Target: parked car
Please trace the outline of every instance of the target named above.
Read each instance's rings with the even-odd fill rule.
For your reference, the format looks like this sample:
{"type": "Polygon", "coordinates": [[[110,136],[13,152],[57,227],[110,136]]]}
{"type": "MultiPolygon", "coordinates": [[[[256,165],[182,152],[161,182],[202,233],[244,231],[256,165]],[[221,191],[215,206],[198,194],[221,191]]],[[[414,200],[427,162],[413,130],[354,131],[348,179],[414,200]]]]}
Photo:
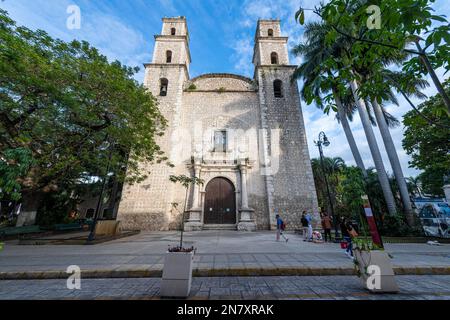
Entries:
{"type": "Polygon", "coordinates": [[[450,208],[448,204],[442,202],[440,203],[430,203],[425,205],[420,209],[419,213],[419,217],[422,223],[423,228],[426,235],[429,236],[445,238],[450,238],[450,233],[449,229],[450,221],[450,208]]]}

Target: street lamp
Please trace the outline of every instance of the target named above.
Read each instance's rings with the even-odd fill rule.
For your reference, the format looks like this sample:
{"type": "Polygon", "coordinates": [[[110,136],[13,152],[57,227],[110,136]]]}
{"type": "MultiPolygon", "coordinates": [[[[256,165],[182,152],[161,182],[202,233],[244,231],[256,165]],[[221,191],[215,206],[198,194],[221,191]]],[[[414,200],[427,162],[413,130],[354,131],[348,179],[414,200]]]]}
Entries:
{"type": "Polygon", "coordinates": [[[318,141],[314,141],[314,143],[319,149],[321,166],[325,181],[328,199],[329,199],[329,203],[332,216],[335,229],[335,241],[337,241],[339,237],[338,226],[338,225],[335,214],[332,200],[329,188],[327,175],[325,171],[325,168],[323,158],[323,150],[322,145],[326,147],[327,147],[331,144],[330,143],[327,137],[323,131],[319,133],[318,141]]]}
{"type": "Polygon", "coordinates": [[[108,178],[108,175],[110,170],[113,151],[113,145],[109,142],[108,135],[107,135],[104,141],[107,144],[109,148],[109,153],[107,165],[106,170],[106,172],[103,178],[101,191],[99,197],[93,221],[87,241],[88,244],[92,242],[94,240],[95,236],[95,231],[96,225],[98,220],[99,212],[102,206],[103,198],[105,191],[108,178]]]}

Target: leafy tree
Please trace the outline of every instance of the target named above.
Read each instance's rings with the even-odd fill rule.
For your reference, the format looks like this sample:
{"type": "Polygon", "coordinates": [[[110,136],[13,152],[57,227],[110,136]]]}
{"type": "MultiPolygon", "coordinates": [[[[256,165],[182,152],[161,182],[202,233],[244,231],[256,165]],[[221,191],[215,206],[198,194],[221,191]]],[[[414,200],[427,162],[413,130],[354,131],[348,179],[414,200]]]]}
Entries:
{"type": "Polygon", "coordinates": [[[419,197],[422,195],[422,191],[420,185],[421,181],[419,176],[415,176],[417,177],[410,177],[406,178],[408,185],[408,189],[411,194],[419,197]]]}
{"type": "MultiPolygon", "coordinates": [[[[410,167],[425,171],[420,175],[423,191],[428,194],[432,194],[438,196],[443,196],[443,192],[444,176],[450,176],[450,141],[449,137],[450,127],[450,118],[446,115],[436,116],[433,111],[437,108],[441,108],[443,104],[441,95],[435,95],[417,107],[421,114],[413,110],[405,114],[403,122],[406,128],[403,141],[403,146],[406,150],[407,154],[411,156],[410,167]],[[436,124],[431,125],[424,117],[429,118],[433,118],[436,124]]],[[[444,84],[446,92],[450,93],[450,80],[447,80],[444,84]]]]}
{"type": "MultiPolygon", "coordinates": [[[[402,215],[396,214],[392,215],[388,214],[387,204],[380,184],[377,172],[372,168],[368,168],[366,177],[363,176],[362,172],[358,167],[352,166],[347,166],[343,162],[339,166],[339,170],[332,170],[333,164],[338,162],[330,158],[325,158],[326,169],[329,179],[329,184],[336,215],[341,216],[346,216],[363,224],[366,223],[363,213],[363,201],[362,196],[368,194],[372,209],[380,230],[383,235],[396,236],[419,235],[420,231],[417,227],[417,222],[410,226],[406,222],[406,217],[402,215]]],[[[320,159],[312,159],[312,165],[318,198],[321,206],[328,207],[329,205],[323,173],[320,167],[320,159]]],[[[399,193],[395,178],[390,177],[390,184],[396,195],[399,193]]],[[[402,203],[398,195],[395,199],[397,208],[401,208],[402,203]]]]}
{"type": "Polygon", "coordinates": [[[19,178],[25,176],[28,172],[33,163],[32,155],[29,149],[25,148],[18,148],[14,149],[5,149],[0,160],[0,199],[7,194],[13,200],[19,200],[21,196],[20,192],[21,186],[19,182],[19,178]]]}
{"type": "MultiPolygon", "coordinates": [[[[311,24],[306,27],[308,43],[299,45],[294,51],[307,52],[307,61],[297,69],[300,74],[306,78],[306,83],[307,87],[311,87],[310,91],[318,91],[312,89],[319,87],[319,92],[332,88],[333,92],[333,97],[337,102],[340,98],[348,96],[346,87],[343,83],[349,83],[351,88],[351,93],[360,116],[369,146],[375,165],[377,169],[390,214],[395,214],[396,211],[394,197],[390,188],[388,179],[375,136],[373,132],[371,118],[366,98],[370,100],[370,96],[359,88],[359,83],[365,79],[361,76],[366,74],[369,66],[359,64],[360,60],[352,55],[356,54],[351,51],[352,41],[345,38],[341,37],[335,42],[328,42],[326,30],[330,30],[330,26],[326,24],[311,24]],[[308,82],[317,83],[321,83],[320,86],[316,84],[314,86],[308,82]]],[[[357,148],[353,145],[352,152],[360,169],[364,167],[358,158],[357,148]]],[[[345,132],[351,147],[353,143],[351,135],[345,132]]],[[[376,65],[380,66],[387,61],[377,61],[376,65]]],[[[376,66],[373,60],[371,66],[376,66]]],[[[366,52],[357,54],[364,55],[366,52]]]]}
{"type": "Polygon", "coordinates": [[[445,175],[448,175],[449,171],[443,168],[435,169],[434,170],[430,169],[426,170],[420,174],[419,174],[418,178],[420,179],[422,189],[425,195],[428,196],[443,198],[445,195],[443,190],[444,180],[445,175]]]}
{"type": "Polygon", "coordinates": [[[365,193],[364,176],[363,178],[362,172],[359,168],[352,166],[347,167],[346,166],[340,182],[341,195],[341,205],[340,210],[348,213],[354,218],[359,218],[363,205],[363,201],[362,197],[365,193]]]}
{"type": "Polygon", "coordinates": [[[194,184],[200,185],[204,185],[204,180],[197,177],[189,177],[185,175],[171,175],[169,178],[170,181],[175,184],[180,183],[185,189],[185,200],[184,207],[182,213],[178,210],[179,203],[172,203],[172,208],[178,211],[181,216],[181,220],[180,229],[181,230],[180,237],[180,244],[177,248],[172,248],[171,251],[182,251],[186,249],[183,246],[183,237],[185,217],[186,207],[188,196],[189,185],[190,186],[194,184]]]}
{"type": "MultiPolygon", "coordinates": [[[[434,0],[331,0],[326,4],[321,5],[312,10],[329,25],[330,29],[326,36],[328,43],[338,42],[339,38],[349,39],[353,43],[350,49],[350,57],[357,57],[359,66],[370,66],[377,57],[385,57],[394,52],[400,51],[409,54],[409,58],[403,64],[403,70],[409,74],[420,77],[429,74],[444,101],[443,108],[434,111],[438,113],[450,113],[450,99],[435,73],[435,69],[443,67],[446,71],[450,70],[448,55],[450,48],[450,24],[443,15],[435,15],[430,5],[434,0]],[[376,5],[379,10],[379,26],[368,27],[372,22],[374,10],[372,5],[376,5]]],[[[296,21],[303,15],[305,8],[301,8],[296,14],[296,21]]],[[[378,88],[362,84],[361,91],[378,88]]],[[[408,81],[404,79],[400,85],[407,85],[408,81]]]]}
{"type": "Polygon", "coordinates": [[[326,187],[326,183],[324,174],[326,174],[331,197],[331,201],[333,202],[333,207],[339,204],[341,193],[339,189],[339,184],[343,173],[346,167],[345,163],[343,159],[339,157],[330,158],[325,156],[323,160],[324,171],[323,171],[320,159],[313,159],[311,160],[313,172],[317,193],[319,205],[320,207],[327,208],[327,212],[331,212],[329,200],[326,187]]]}
{"type": "Polygon", "coordinates": [[[6,11],[0,10],[0,174],[0,197],[30,195],[40,192],[60,191],[90,180],[96,176],[103,176],[109,157],[111,161],[110,168],[121,181],[125,180],[125,166],[129,183],[143,180],[147,173],[138,163],[167,160],[154,139],[165,131],[166,121],[159,111],[155,99],[144,86],[137,83],[132,77],[139,69],[123,66],[117,61],[111,62],[86,42],[73,41],[69,43],[51,37],[42,30],[33,31],[16,25],[8,16],[6,11]]]}

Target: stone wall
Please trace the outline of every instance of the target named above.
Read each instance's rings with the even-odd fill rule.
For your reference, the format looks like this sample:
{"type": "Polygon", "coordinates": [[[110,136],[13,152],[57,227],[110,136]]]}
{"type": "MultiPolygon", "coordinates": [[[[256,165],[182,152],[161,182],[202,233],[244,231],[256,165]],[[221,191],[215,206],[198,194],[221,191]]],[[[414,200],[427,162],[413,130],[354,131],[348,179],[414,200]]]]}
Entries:
{"type": "MultiPolygon", "coordinates": [[[[260,167],[259,146],[259,103],[256,91],[242,92],[197,92],[184,92],[183,100],[185,113],[183,111],[182,128],[191,128],[190,136],[192,137],[192,151],[194,152],[196,146],[202,145],[196,151],[201,153],[205,161],[209,163],[215,163],[220,167],[220,162],[225,159],[230,161],[249,158],[252,167],[248,172],[247,183],[249,202],[249,206],[255,210],[256,222],[259,229],[265,229],[269,228],[266,217],[268,213],[266,202],[260,200],[266,198],[264,178],[261,174],[260,167]],[[211,152],[213,131],[222,129],[229,130],[229,145],[227,154],[211,152]]],[[[221,86],[230,88],[231,79],[227,77],[222,79],[215,77],[210,79],[210,87],[221,86]]],[[[238,204],[237,210],[240,206],[240,189],[241,185],[238,173],[236,178],[229,177],[236,187],[238,204]]],[[[210,179],[212,174],[204,172],[200,177],[210,179]]],[[[227,176],[217,170],[213,175],[220,176],[227,176]]],[[[186,152],[185,156],[189,158],[192,153],[186,152]]],[[[208,79],[202,79],[202,83],[208,83],[208,79]]],[[[224,164],[224,169],[229,166],[224,164]]]]}
{"type": "MultiPolygon", "coordinates": [[[[301,211],[306,210],[317,214],[318,207],[297,84],[291,81],[293,67],[289,66],[287,38],[282,37],[278,20],[259,20],[253,61],[256,67],[254,80],[237,75],[223,74],[206,74],[189,80],[189,67],[190,59],[187,30],[184,18],[165,19],[161,37],[157,36],[152,64],[146,65],[145,86],[158,98],[160,110],[169,122],[169,127],[163,137],[158,138],[158,143],[174,165],[172,169],[164,164],[141,164],[142,170],[151,171],[151,175],[141,184],[124,186],[118,217],[125,229],[156,230],[179,229],[181,220],[180,213],[170,205],[175,202],[179,204],[179,211],[193,207],[194,188],[189,189],[187,195],[184,188],[169,181],[170,174],[193,176],[192,161],[199,162],[200,176],[206,182],[215,177],[226,177],[234,184],[236,193],[236,209],[241,208],[242,192],[240,163],[248,164],[247,176],[248,206],[255,210],[253,215],[258,229],[274,228],[276,212],[280,213],[290,229],[300,228],[301,211]],[[214,151],[214,131],[227,131],[227,148],[225,152],[214,151]],[[283,81],[283,98],[275,98],[273,85],[275,78],[283,81]],[[169,81],[167,96],[159,97],[161,77],[169,81]],[[271,65],[270,52],[278,53],[279,65],[271,65]],[[172,64],[165,63],[167,49],[172,51],[172,64]],[[170,36],[170,27],[177,27],[177,36],[170,36]],[[274,37],[266,37],[268,28],[274,29],[274,37]]],[[[197,195],[202,207],[206,185],[202,185],[197,195]]]]}
{"type": "Polygon", "coordinates": [[[279,151],[271,142],[274,131],[270,131],[266,142],[270,150],[272,160],[278,156],[278,166],[272,162],[271,164],[275,172],[265,180],[268,186],[270,201],[272,205],[271,211],[271,223],[274,224],[274,215],[277,211],[285,220],[289,229],[300,228],[301,224],[300,220],[302,211],[305,210],[315,214],[316,223],[318,223],[318,206],[314,182],[306,138],[298,91],[296,82],[291,82],[291,76],[294,68],[287,66],[262,66],[257,68],[262,103],[261,107],[262,117],[262,127],[271,130],[279,130],[279,151]],[[273,83],[277,78],[283,82],[283,98],[276,98],[274,94],[273,83]]]}
{"type": "MultiPolygon", "coordinates": [[[[171,168],[165,164],[157,164],[141,163],[141,167],[144,172],[149,172],[147,179],[141,183],[132,185],[125,184],[117,218],[122,221],[122,227],[127,230],[168,230],[177,218],[177,214],[172,210],[173,194],[180,192],[181,187],[175,185],[169,181],[169,175],[178,174],[176,168],[171,168]]],[[[157,143],[170,159],[175,151],[172,141],[176,140],[177,128],[179,127],[182,108],[182,97],[183,85],[187,77],[185,65],[152,65],[147,65],[144,84],[158,100],[160,110],[167,120],[169,125],[164,136],[157,139],[157,143]],[[167,96],[159,96],[161,78],[166,78],[169,82],[167,96]]],[[[181,201],[180,208],[183,202],[181,201]]]]}
{"type": "Polygon", "coordinates": [[[187,82],[186,81],[185,90],[194,91],[252,91],[256,91],[256,88],[252,80],[244,77],[230,74],[207,74],[194,78],[187,82]],[[194,89],[190,89],[192,85],[196,88],[194,89]]]}

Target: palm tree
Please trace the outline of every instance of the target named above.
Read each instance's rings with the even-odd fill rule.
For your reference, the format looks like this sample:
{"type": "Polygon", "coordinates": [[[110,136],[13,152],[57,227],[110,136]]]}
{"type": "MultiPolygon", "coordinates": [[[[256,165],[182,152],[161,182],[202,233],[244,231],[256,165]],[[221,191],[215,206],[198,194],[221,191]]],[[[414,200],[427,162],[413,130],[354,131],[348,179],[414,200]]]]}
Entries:
{"type": "Polygon", "coordinates": [[[407,182],[408,188],[411,194],[416,195],[419,197],[422,197],[422,192],[420,184],[421,184],[420,177],[418,176],[414,177],[410,177],[406,178],[407,182]]]}
{"type": "MultiPolygon", "coordinates": [[[[371,98],[371,104],[382,139],[396,180],[408,224],[411,226],[414,224],[414,214],[406,181],[405,180],[396,149],[389,130],[389,123],[386,118],[387,113],[384,109],[383,104],[378,102],[376,98],[371,98]]],[[[382,75],[383,81],[385,85],[384,91],[377,94],[383,100],[391,102],[398,105],[397,99],[391,89],[392,86],[407,96],[413,95],[419,98],[427,97],[419,91],[429,85],[428,82],[422,79],[412,78],[408,79],[408,87],[403,89],[398,86],[402,78],[406,78],[404,74],[388,70],[381,68],[377,73],[382,75]]],[[[406,57],[402,54],[395,56],[395,52],[390,61],[399,64],[406,57]]],[[[370,81],[370,73],[374,74],[375,70],[367,70],[363,80],[370,81]]]]}
{"type": "Polygon", "coordinates": [[[353,95],[357,105],[360,117],[365,133],[376,169],[378,174],[378,178],[385,198],[389,214],[393,215],[397,212],[395,202],[388,178],[382,159],[375,136],[373,131],[366,104],[364,100],[359,96],[358,91],[359,86],[357,82],[354,78],[350,83],[353,95]]]}
{"type": "MultiPolygon", "coordinates": [[[[294,78],[303,77],[305,80],[304,90],[308,90],[312,94],[320,93],[323,88],[329,87],[334,78],[330,79],[329,74],[335,73],[339,74],[339,70],[331,70],[322,63],[330,58],[335,58],[335,61],[342,61],[346,54],[345,46],[349,45],[348,40],[337,41],[331,45],[326,45],[325,35],[328,33],[329,29],[325,24],[317,23],[310,23],[305,26],[305,34],[306,42],[298,45],[294,48],[293,53],[297,55],[303,55],[305,62],[294,72],[294,78]],[[324,87],[323,83],[327,84],[324,87]]],[[[393,215],[396,211],[395,201],[392,192],[377,143],[372,128],[371,122],[365,101],[358,94],[358,83],[353,79],[350,83],[351,89],[361,120],[378,175],[388,209],[389,213],[393,215]]],[[[357,165],[361,168],[362,161],[356,146],[353,136],[346,125],[347,123],[341,121],[345,117],[339,116],[356,162],[357,160],[361,163],[357,165]]],[[[340,100],[340,97],[336,89],[339,83],[334,87],[335,99],[340,100]]],[[[315,100],[320,102],[319,97],[315,100]]],[[[304,91],[306,95],[308,91],[304,91]]]]}
{"type": "Polygon", "coordinates": [[[336,105],[336,118],[341,124],[357,166],[361,169],[364,177],[367,175],[366,170],[349,124],[348,120],[352,121],[355,109],[353,100],[348,93],[343,97],[338,90],[338,83],[339,79],[334,78],[330,70],[327,70],[328,79],[321,75],[323,71],[318,68],[322,62],[327,53],[332,52],[332,49],[328,52],[324,51],[324,36],[328,30],[324,24],[312,22],[306,25],[304,34],[307,39],[305,43],[301,43],[294,47],[292,51],[295,56],[303,56],[304,62],[294,71],[293,79],[304,78],[304,84],[301,93],[303,100],[308,102],[310,93],[314,95],[317,107],[323,110],[325,108],[321,94],[327,94],[331,89],[336,105]],[[327,80],[332,79],[332,81],[327,80]]]}
{"type": "Polygon", "coordinates": [[[336,202],[336,196],[337,192],[336,189],[339,183],[340,175],[346,167],[344,160],[339,157],[328,158],[330,157],[323,157],[323,170],[321,164],[320,159],[313,159],[311,160],[314,178],[321,206],[329,207],[329,202],[327,198],[326,189],[326,183],[325,174],[328,178],[330,192],[332,196],[330,200],[335,204],[336,202]]]}

